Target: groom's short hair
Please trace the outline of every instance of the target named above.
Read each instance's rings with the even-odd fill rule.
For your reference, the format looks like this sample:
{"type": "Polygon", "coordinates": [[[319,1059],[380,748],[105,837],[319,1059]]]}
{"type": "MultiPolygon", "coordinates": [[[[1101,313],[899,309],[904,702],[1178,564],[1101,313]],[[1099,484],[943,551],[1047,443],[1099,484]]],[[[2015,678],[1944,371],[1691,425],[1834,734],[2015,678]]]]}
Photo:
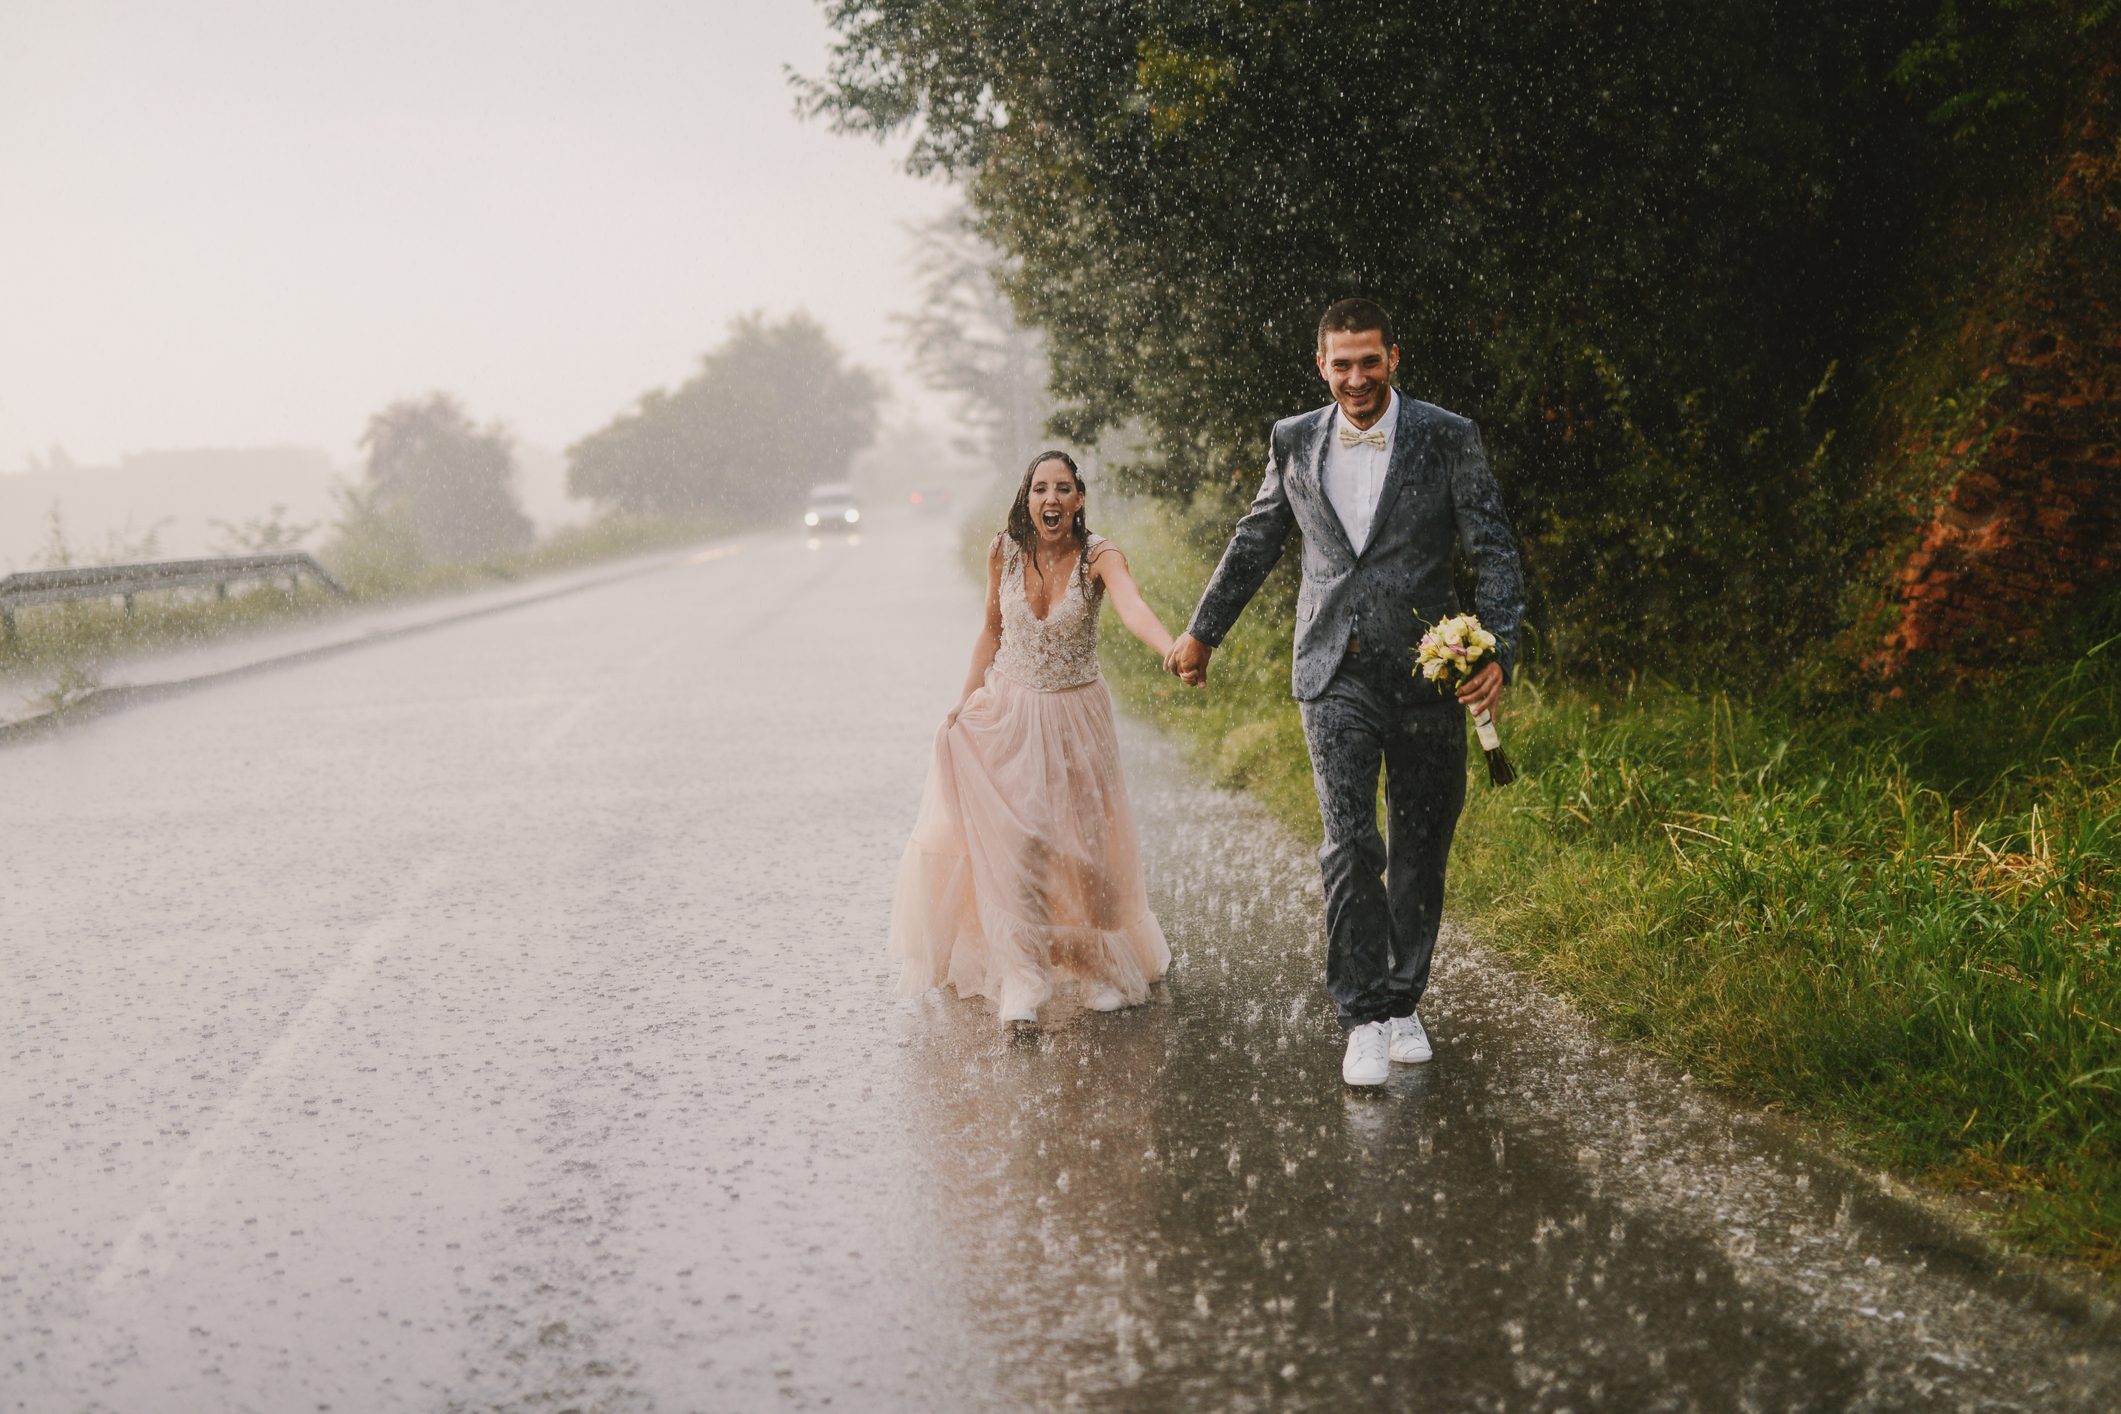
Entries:
{"type": "Polygon", "coordinates": [[[1326,310],[1319,323],[1317,337],[1318,348],[1322,353],[1328,333],[1349,333],[1376,330],[1380,332],[1383,344],[1388,350],[1395,345],[1395,338],[1390,317],[1379,304],[1364,298],[1349,298],[1336,302],[1326,310]]]}

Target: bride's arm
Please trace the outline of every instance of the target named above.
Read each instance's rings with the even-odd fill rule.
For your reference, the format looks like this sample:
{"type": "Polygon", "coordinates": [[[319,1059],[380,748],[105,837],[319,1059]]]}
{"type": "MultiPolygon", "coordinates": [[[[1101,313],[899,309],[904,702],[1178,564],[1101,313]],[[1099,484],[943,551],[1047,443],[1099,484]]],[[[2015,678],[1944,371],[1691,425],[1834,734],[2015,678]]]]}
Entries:
{"type": "Polygon", "coordinates": [[[1091,561],[1091,570],[1103,585],[1115,611],[1128,630],[1162,659],[1170,653],[1174,640],[1145,600],[1133,578],[1123,554],[1108,542],[1099,546],[1091,561]]]}
{"type": "Polygon", "coordinates": [[[1002,562],[1001,539],[998,535],[990,546],[988,557],[988,586],[984,621],[974,644],[969,673],[957,703],[948,716],[953,720],[973,693],[981,687],[998,651],[1002,629],[999,593],[1002,562]]]}

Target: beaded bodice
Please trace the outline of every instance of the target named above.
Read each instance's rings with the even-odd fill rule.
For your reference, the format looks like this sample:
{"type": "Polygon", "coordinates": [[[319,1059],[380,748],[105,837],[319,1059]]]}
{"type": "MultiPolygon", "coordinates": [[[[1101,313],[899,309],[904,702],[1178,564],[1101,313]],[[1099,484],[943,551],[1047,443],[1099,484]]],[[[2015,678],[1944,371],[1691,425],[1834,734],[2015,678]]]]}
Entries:
{"type": "MultiPolygon", "coordinates": [[[[1053,600],[1043,621],[1032,612],[1025,590],[1025,558],[1013,538],[1002,536],[1003,563],[999,596],[1003,628],[1000,645],[994,661],[994,670],[1019,683],[1044,692],[1083,685],[1100,677],[1096,653],[1097,621],[1103,587],[1090,579],[1087,565],[1072,566],[1065,589],[1053,600]]],[[[1093,553],[1103,538],[1092,535],[1088,547],[1093,553]]]]}

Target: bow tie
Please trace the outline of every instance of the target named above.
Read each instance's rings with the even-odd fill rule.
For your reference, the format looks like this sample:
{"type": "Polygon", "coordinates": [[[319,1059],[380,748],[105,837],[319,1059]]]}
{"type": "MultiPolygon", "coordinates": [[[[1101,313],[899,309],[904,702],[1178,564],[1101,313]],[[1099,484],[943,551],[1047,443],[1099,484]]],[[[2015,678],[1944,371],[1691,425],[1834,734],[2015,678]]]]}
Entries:
{"type": "Polygon", "coordinates": [[[1339,443],[1344,448],[1351,448],[1360,445],[1368,445],[1383,451],[1386,445],[1385,433],[1381,423],[1366,430],[1359,431],[1350,425],[1343,423],[1338,427],[1339,443]]]}

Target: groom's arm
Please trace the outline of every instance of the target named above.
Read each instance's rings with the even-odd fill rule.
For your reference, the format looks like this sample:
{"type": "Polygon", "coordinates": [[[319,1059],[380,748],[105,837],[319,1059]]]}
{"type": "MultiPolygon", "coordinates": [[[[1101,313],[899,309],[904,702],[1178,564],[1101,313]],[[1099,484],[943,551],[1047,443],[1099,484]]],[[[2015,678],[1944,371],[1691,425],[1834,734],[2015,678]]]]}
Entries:
{"type": "Polygon", "coordinates": [[[1261,486],[1246,514],[1238,522],[1225,551],[1194,612],[1187,633],[1211,650],[1220,644],[1280,558],[1295,519],[1287,498],[1284,474],[1285,458],[1277,438],[1270,435],[1269,457],[1261,486]]]}
{"type": "Polygon", "coordinates": [[[1451,485],[1455,515],[1462,546],[1476,574],[1475,609],[1481,623],[1497,639],[1497,656],[1506,681],[1514,676],[1525,603],[1525,588],[1518,550],[1498,486],[1489,469],[1479,428],[1468,420],[1453,451],[1451,485]]]}

